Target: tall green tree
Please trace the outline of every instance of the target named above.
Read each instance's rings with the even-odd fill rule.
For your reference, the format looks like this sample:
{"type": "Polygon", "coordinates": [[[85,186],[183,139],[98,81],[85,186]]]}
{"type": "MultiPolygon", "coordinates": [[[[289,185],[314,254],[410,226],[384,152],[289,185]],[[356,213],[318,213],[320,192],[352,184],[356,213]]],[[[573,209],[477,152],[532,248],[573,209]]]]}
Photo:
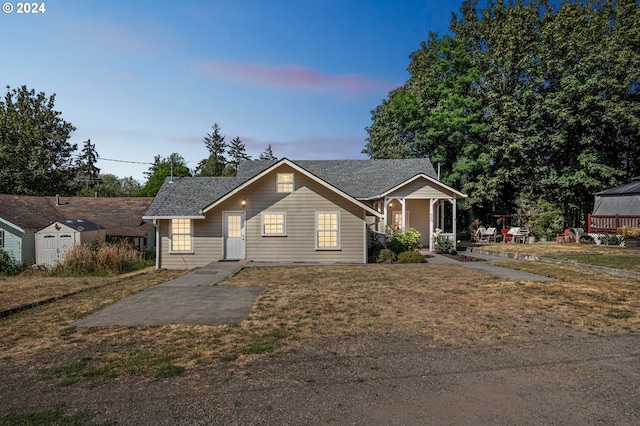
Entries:
{"type": "Polygon", "coordinates": [[[244,160],[249,160],[250,156],[246,154],[246,149],[245,145],[239,137],[235,137],[229,145],[228,150],[228,154],[230,159],[229,163],[233,168],[236,172],[239,163],[244,160]]]}
{"type": "Polygon", "coordinates": [[[83,147],[77,159],[75,168],[76,176],[75,178],[76,184],[80,190],[91,191],[92,188],[99,185],[100,181],[100,170],[96,165],[99,156],[94,143],[92,145],[90,139],[84,142],[83,147]]]}
{"type": "Polygon", "coordinates": [[[178,177],[191,176],[191,173],[183,157],[179,153],[174,153],[162,160],[160,156],[156,156],[153,164],[150,168],[149,173],[151,173],[146,183],[136,194],[136,196],[149,197],[154,197],[157,193],[167,177],[178,177]]]}
{"type": "Polygon", "coordinates": [[[203,140],[207,149],[209,152],[209,156],[205,159],[201,160],[199,164],[196,166],[195,173],[196,176],[221,176],[228,162],[225,156],[228,148],[225,138],[221,133],[220,127],[216,122],[212,127],[212,132],[206,135],[203,140]]]}
{"type": "Polygon", "coordinates": [[[275,160],[277,159],[274,154],[272,148],[271,144],[268,144],[268,146],[265,150],[265,151],[260,154],[259,159],[264,161],[267,160],[275,160]]]}
{"type": "Polygon", "coordinates": [[[29,90],[25,85],[15,89],[8,87],[4,99],[0,101],[0,193],[36,195],[67,194],[71,192],[70,183],[75,173],[73,165],[72,155],[78,146],[69,142],[70,135],[76,128],[62,118],[60,112],[55,110],[55,95],[48,96],[43,92],[36,93],[33,89],[29,90]]]}

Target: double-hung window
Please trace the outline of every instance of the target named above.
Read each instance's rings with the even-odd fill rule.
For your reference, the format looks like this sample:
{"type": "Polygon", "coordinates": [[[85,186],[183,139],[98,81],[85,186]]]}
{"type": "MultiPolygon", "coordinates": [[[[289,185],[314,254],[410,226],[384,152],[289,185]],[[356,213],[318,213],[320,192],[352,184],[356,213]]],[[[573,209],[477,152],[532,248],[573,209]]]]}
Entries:
{"type": "Polygon", "coordinates": [[[171,219],[170,238],[171,238],[170,251],[174,253],[186,252],[189,253],[193,252],[193,224],[191,219],[171,219]]]}
{"type": "Polygon", "coordinates": [[[316,212],[316,249],[321,250],[340,250],[340,216],[339,212],[316,212]]]}
{"type": "Polygon", "coordinates": [[[285,212],[263,212],[261,217],[262,221],[262,236],[286,236],[286,216],[285,212]]]}
{"type": "Polygon", "coordinates": [[[277,187],[276,189],[278,193],[289,193],[294,191],[294,173],[277,173],[277,187]]]}

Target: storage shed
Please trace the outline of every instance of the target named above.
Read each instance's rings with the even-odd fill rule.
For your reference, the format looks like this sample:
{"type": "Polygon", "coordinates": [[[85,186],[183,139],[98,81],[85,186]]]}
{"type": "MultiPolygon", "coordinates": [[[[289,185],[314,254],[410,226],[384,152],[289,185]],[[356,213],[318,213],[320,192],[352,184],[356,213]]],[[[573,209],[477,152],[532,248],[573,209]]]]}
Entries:
{"type": "Polygon", "coordinates": [[[64,260],[68,251],[76,244],[90,244],[94,242],[105,242],[105,235],[101,227],[94,223],[85,219],[66,220],[59,220],[41,230],[36,233],[36,263],[40,265],[45,265],[51,267],[64,260]]]}

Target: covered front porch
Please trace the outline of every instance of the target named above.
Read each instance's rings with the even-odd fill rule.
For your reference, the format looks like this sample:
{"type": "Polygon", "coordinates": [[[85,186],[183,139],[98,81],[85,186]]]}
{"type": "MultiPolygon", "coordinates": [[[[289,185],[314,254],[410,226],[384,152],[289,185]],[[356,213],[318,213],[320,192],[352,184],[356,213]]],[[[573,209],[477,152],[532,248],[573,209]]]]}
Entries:
{"type": "Polygon", "coordinates": [[[409,227],[417,230],[421,235],[420,242],[431,251],[435,250],[433,236],[437,234],[451,240],[456,249],[457,221],[457,200],[467,196],[445,185],[439,181],[424,175],[419,175],[412,180],[392,190],[375,200],[370,200],[373,208],[381,214],[382,219],[375,224],[374,232],[385,233],[387,226],[404,233],[409,227]]]}

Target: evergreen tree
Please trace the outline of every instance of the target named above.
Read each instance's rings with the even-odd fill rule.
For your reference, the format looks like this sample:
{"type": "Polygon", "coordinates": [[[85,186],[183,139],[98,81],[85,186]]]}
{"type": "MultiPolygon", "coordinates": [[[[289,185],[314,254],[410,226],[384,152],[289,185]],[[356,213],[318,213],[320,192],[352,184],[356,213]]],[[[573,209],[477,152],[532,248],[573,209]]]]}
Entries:
{"type": "Polygon", "coordinates": [[[244,144],[239,137],[235,137],[231,142],[228,149],[228,154],[230,159],[229,164],[233,169],[235,171],[237,171],[238,165],[242,160],[249,160],[250,156],[246,154],[246,149],[244,144]]]}
{"type": "Polygon", "coordinates": [[[273,153],[271,144],[270,143],[264,152],[260,154],[259,159],[260,160],[275,160],[277,159],[274,155],[273,153]]]}
{"type": "Polygon", "coordinates": [[[228,163],[225,154],[227,151],[227,144],[225,141],[225,137],[221,133],[220,127],[216,122],[212,127],[212,133],[208,134],[204,137],[204,142],[209,152],[209,156],[199,162],[195,169],[195,176],[221,176],[223,171],[228,163]]]}

